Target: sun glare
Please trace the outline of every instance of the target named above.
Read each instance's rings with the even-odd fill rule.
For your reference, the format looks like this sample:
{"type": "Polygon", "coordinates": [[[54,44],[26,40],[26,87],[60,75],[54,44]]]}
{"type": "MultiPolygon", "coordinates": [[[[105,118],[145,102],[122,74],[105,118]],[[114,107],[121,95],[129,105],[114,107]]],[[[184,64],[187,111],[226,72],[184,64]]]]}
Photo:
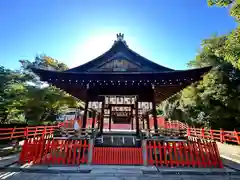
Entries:
{"type": "Polygon", "coordinates": [[[95,36],[90,35],[86,40],[80,43],[73,52],[72,60],[73,61],[69,62],[70,67],[75,67],[85,63],[99,56],[105,52],[109,49],[110,49],[113,44],[116,35],[114,34],[107,34],[103,35],[93,35],[95,36]]]}

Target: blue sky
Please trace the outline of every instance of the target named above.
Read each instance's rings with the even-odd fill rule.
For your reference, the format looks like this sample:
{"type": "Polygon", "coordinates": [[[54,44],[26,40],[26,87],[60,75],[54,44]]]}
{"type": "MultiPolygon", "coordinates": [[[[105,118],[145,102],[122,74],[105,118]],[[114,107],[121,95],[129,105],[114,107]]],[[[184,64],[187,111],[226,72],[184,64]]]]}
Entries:
{"type": "Polygon", "coordinates": [[[166,66],[176,69],[183,69],[187,68],[186,63],[194,58],[200,45],[202,39],[207,38],[216,33],[220,35],[229,32],[236,27],[236,23],[229,15],[227,9],[208,7],[205,0],[115,0],[0,0],[0,64],[8,68],[15,69],[19,67],[18,60],[23,59],[33,60],[36,55],[43,53],[61,61],[72,67],[85,63],[109,49],[116,38],[116,33],[120,32],[124,33],[126,41],[130,48],[149,59],[166,66]]]}

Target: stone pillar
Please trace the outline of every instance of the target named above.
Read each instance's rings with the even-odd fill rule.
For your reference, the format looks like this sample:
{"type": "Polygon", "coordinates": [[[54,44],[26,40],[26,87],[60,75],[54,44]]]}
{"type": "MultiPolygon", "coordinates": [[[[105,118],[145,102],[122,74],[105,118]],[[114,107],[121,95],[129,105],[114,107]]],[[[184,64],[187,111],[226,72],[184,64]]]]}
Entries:
{"type": "Polygon", "coordinates": [[[94,144],[94,139],[89,139],[89,143],[88,156],[88,164],[92,164],[93,148],[94,144]]]}
{"type": "Polygon", "coordinates": [[[147,140],[142,140],[142,151],[143,161],[143,165],[146,166],[148,165],[147,160],[147,140]]]}

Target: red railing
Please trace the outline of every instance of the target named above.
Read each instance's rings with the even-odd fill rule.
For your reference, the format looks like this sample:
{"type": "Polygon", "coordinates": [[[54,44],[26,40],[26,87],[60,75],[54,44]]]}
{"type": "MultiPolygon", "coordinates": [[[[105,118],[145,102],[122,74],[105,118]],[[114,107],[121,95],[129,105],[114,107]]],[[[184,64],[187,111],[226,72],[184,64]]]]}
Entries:
{"type": "Polygon", "coordinates": [[[70,140],[42,138],[43,137],[38,137],[34,138],[30,138],[26,140],[25,141],[23,146],[22,149],[19,160],[20,163],[32,162],[34,164],[68,164],[77,165],[85,163],[89,162],[88,161],[88,157],[87,155],[89,147],[88,140],[85,139],[81,140],[70,140]]]}
{"type": "Polygon", "coordinates": [[[143,165],[142,150],[142,148],[138,148],[132,147],[134,148],[110,147],[93,147],[93,156],[92,163],[95,164],[109,164],[114,165],[112,164],[121,165],[143,165]]]}
{"type": "MultiPolygon", "coordinates": [[[[224,143],[225,142],[232,142],[240,145],[240,132],[235,131],[213,130],[209,129],[209,130],[202,128],[190,128],[185,124],[181,122],[176,120],[172,121],[163,121],[163,119],[162,118],[158,118],[159,127],[162,127],[166,129],[175,129],[186,130],[186,134],[189,136],[197,137],[205,139],[209,139],[217,141],[224,143]]],[[[0,140],[4,140],[7,139],[11,140],[19,138],[28,138],[40,136],[44,134],[52,134],[55,130],[61,126],[65,127],[66,128],[73,128],[73,127],[75,120],[67,120],[69,121],[62,122],[55,126],[38,126],[34,127],[18,128],[0,128],[0,140]]],[[[87,127],[91,127],[92,120],[90,117],[87,122],[87,127]]],[[[79,125],[81,128],[81,120],[78,120],[79,125]]],[[[152,124],[150,123],[152,129],[153,127],[153,122],[152,124]]],[[[117,125],[113,127],[115,127],[117,130],[118,126],[117,125]]],[[[150,118],[151,122],[153,121],[150,118]]]]}
{"type": "MultiPolygon", "coordinates": [[[[158,117],[157,120],[159,129],[160,128],[178,129],[184,129],[188,128],[188,125],[177,120],[166,121],[164,118],[165,117],[158,117]]],[[[111,129],[131,129],[131,124],[112,124],[111,127],[111,129]]],[[[68,120],[67,120],[61,123],[61,125],[67,128],[71,128],[73,127],[76,120],[72,119],[68,120]]],[[[150,117],[149,122],[150,129],[153,129],[154,127],[154,121],[152,117],[151,119],[150,117]]],[[[86,127],[92,127],[92,118],[90,118],[87,120],[86,127]]],[[[104,123],[104,128],[108,128],[109,127],[109,123],[104,123]]],[[[78,123],[81,128],[82,122],[82,120],[77,120],[78,123]]],[[[96,127],[97,122],[94,123],[95,127],[96,127]]]]}
{"type": "Polygon", "coordinates": [[[225,131],[221,129],[222,130],[216,130],[200,128],[187,128],[187,134],[188,136],[197,137],[204,139],[210,139],[216,141],[218,141],[222,143],[227,142],[231,142],[236,143],[240,145],[240,132],[234,131],[225,131]]]}
{"type": "Polygon", "coordinates": [[[11,139],[9,140],[20,138],[30,138],[39,136],[44,135],[51,134],[55,131],[54,130],[58,128],[60,126],[37,126],[33,127],[17,128],[0,128],[0,140],[2,140],[11,139]]]}
{"type": "Polygon", "coordinates": [[[177,167],[181,166],[182,167],[188,166],[186,167],[194,167],[213,168],[213,167],[217,168],[221,168],[223,167],[218,150],[217,146],[215,142],[206,142],[200,141],[192,142],[194,141],[182,142],[166,142],[151,140],[150,139],[147,143],[147,161],[149,165],[164,166],[177,167]]]}
{"type": "Polygon", "coordinates": [[[87,139],[73,140],[61,138],[62,139],[50,139],[50,137],[36,137],[25,140],[19,161],[21,163],[31,162],[34,164],[45,164],[49,165],[54,164],[61,164],[76,165],[88,163],[95,164],[106,164],[111,165],[115,164],[120,165],[143,165],[143,164],[160,166],[171,167],[185,167],[208,168],[222,168],[223,166],[219,154],[216,142],[204,141],[198,139],[196,140],[189,140],[185,142],[166,142],[155,140],[147,140],[146,146],[142,146],[141,148],[108,147],[89,147],[94,145],[89,143],[87,139]],[[88,150],[92,148],[92,152],[88,150]],[[144,156],[143,152],[146,153],[144,156]]]}

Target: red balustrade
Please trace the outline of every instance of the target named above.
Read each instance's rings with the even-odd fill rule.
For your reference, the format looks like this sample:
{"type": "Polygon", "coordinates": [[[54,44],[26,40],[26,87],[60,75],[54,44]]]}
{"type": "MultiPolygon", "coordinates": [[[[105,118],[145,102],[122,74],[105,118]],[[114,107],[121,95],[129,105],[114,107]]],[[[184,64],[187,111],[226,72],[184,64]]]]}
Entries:
{"type": "Polygon", "coordinates": [[[88,162],[88,155],[87,157],[89,147],[88,140],[84,139],[85,140],[68,140],[54,139],[39,137],[35,137],[37,138],[30,138],[26,140],[25,141],[20,155],[19,162],[23,164],[27,162],[29,163],[31,162],[34,164],[69,164],[76,165],[83,164],[88,162]]]}
{"type": "Polygon", "coordinates": [[[181,142],[163,142],[152,140],[147,141],[147,159],[148,165],[164,166],[171,167],[188,167],[211,168],[221,168],[223,167],[218,150],[217,146],[215,142],[199,141],[193,142],[195,141],[181,142]]]}
{"type": "MultiPolygon", "coordinates": [[[[187,136],[197,137],[205,139],[209,139],[217,141],[224,143],[225,142],[232,142],[240,145],[240,132],[234,131],[224,131],[223,129],[219,130],[206,129],[202,128],[191,128],[189,127],[185,124],[181,122],[176,120],[172,121],[165,121],[163,117],[158,117],[158,124],[160,128],[171,129],[175,129],[186,130],[186,131],[187,136]]],[[[40,136],[44,134],[53,134],[53,132],[61,126],[65,127],[66,128],[73,128],[75,121],[76,120],[66,120],[68,121],[61,122],[57,125],[53,126],[38,126],[34,127],[16,128],[0,128],[0,140],[4,140],[7,139],[11,140],[21,138],[28,138],[40,136]]],[[[112,124],[110,129],[131,129],[131,125],[129,124],[112,124]]],[[[91,127],[92,125],[92,118],[87,119],[87,127],[91,127]]],[[[153,120],[154,119],[150,118],[150,128],[153,129],[153,120]]],[[[108,123],[104,123],[104,128],[109,128],[108,123]]],[[[81,120],[77,120],[79,124],[80,128],[81,126],[81,120]]],[[[97,127],[96,125],[97,123],[96,122],[95,127],[97,127]]]]}
{"type": "Polygon", "coordinates": [[[224,131],[223,129],[217,130],[208,129],[200,128],[187,128],[187,134],[188,136],[197,137],[204,139],[210,139],[216,141],[218,141],[222,143],[227,142],[231,142],[236,143],[240,145],[240,132],[235,131],[237,130],[231,131],[224,131]]]}
{"type": "Polygon", "coordinates": [[[56,126],[40,126],[30,127],[20,128],[0,128],[0,140],[4,140],[9,139],[11,140],[21,138],[30,138],[44,135],[48,134],[52,134],[59,126],[58,125],[56,126]]]}

